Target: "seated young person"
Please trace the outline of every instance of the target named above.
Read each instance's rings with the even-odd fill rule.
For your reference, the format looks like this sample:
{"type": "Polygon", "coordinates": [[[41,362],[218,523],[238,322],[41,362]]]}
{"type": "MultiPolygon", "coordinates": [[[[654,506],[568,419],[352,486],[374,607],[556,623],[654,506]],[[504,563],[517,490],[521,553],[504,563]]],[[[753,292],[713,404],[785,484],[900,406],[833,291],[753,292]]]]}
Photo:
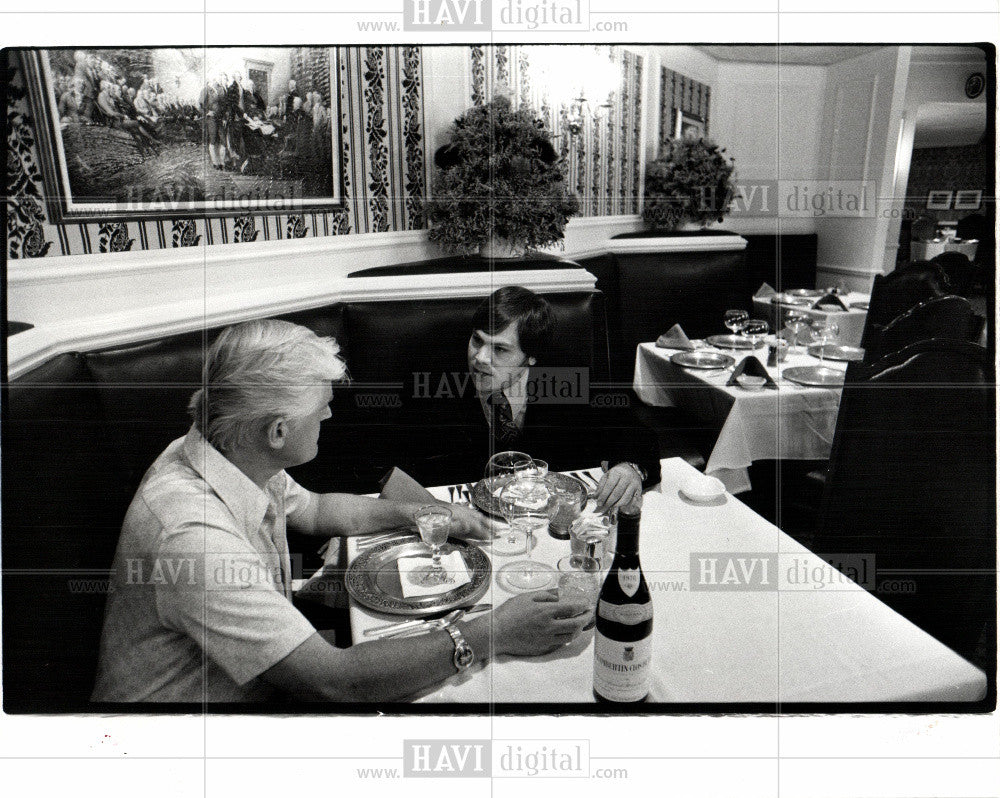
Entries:
{"type": "MultiPolygon", "coordinates": [[[[586,622],[592,608],[545,593],[519,595],[488,614],[418,638],[372,641],[341,650],[328,643],[293,605],[286,527],[319,537],[362,535],[410,523],[418,505],[340,494],[314,494],[299,486],[284,470],[316,457],[320,424],[330,416],[331,384],[346,372],[335,342],[291,323],[269,320],[242,324],[225,329],[208,351],[203,386],[189,403],[194,423],[186,436],[171,443],[147,472],[126,515],[116,553],[93,700],[107,702],[163,701],[184,702],[256,701],[282,695],[318,700],[373,702],[402,699],[494,654],[535,655],[551,651],[571,640],[586,622]]],[[[452,506],[456,536],[487,537],[486,518],[466,507],[452,506]]]]}

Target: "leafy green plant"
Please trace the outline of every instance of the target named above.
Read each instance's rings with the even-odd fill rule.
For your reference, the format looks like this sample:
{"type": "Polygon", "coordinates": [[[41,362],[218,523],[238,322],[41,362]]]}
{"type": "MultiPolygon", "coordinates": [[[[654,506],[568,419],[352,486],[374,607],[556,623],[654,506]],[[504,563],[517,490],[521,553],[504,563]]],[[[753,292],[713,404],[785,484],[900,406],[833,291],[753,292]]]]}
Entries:
{"type": "Polygon", "coordinates": [[[576,197],[567,192],[563,165],[552,146],[549,133],[543,120],[528,108],[512,109],[509,98],[500,95],[489,103],[471,108],[455,121],[451,131],[451,141],[434,154],[438,168],[433,185],[433,197],[427,208],[431,228],[428,237],[452,252],[471,253],[491,240],[504,239],[519,247],[530,249],[546,246],[562,240],[568,219],[580,208],[576,197]]]}
{"type": "Polygon", "coordinates": [[[734,172],[734,159],[724,156],[725,150],[709,139],[678,138],[665,141],[663,155],[648,164],[646,170],[643,218],[655,228],[671,228],[684,221],[691,221],[706,225],[712,221],[722,221],[736,187],[731,179],[734,172]]]}

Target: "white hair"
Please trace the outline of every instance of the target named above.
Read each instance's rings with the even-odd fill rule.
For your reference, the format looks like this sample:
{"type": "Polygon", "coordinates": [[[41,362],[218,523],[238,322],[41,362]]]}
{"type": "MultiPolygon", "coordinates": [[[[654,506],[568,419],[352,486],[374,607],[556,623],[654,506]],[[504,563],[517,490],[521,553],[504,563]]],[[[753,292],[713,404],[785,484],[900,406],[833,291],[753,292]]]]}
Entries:
{"type": "Polygon", "coordinates": [[[332,337],[320,337],[307,328],[289,322],[276,320],[256,320],[225,328],[209,349],[204,369],[203,386],[190,398],[189,409],[197,428],[217,450],[226,452],[245,444],[264,427],[276,419],[308,414],[314,410],[311,389],[346,377],[346,365],[339,355],[339,346],[332,337]]]}

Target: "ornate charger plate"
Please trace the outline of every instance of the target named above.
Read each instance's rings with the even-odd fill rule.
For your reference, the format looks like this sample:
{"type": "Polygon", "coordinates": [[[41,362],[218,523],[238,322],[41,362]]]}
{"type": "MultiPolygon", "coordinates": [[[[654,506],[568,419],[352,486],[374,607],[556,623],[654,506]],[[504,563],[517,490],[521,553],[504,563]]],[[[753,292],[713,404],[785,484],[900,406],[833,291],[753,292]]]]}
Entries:
{"type": "Polygon", "coordinates": [[[815,357],[820,357],[821,353],[823,358],[835,361],[858,361],[863,360],[865,353],[865,349],[843,345],[827,344],[823,345],[815,344],[808,347],[807,353],[815,357]]]}
{"type": "Polygon", "coordinates": [[[784,304],[794,306],[806,307],[812,304],[812,299],[808,297],[796,296],[785,294],[775,294],[770,301],[775,304],[784,304]]]}
{"type": "Polygon", "coordinates": [[[403,597],[396,560],[413,556],[429,556],[427,547],[415,537],[402,540],[389,540],[371,547],[360,553],[350,564],[345,575],[345,585],[350,596],[360,604],[370,609],[389,614],[409,616],[428,615],[475,603],[489,588],[492,571],[490,560],[482,550],[466,541],[450,538],[442,551],[459,550],[471,577],[469,582],[449,591],[433,595],[403,597]]]}
{"type": "Polygon", "coordinates": [[[798,288],[794,289],[789,289],[784,292],[786,294],[793,297],[810,297],[814,298],[822,296],[825,292],[817,289],[798,288]]]}
{"type": "Polygon", "coordinates": [[[719,352],[704,350],[698,350],[691,352],[680,352],[670,357],[671,362],[684,368],[701,369],[716,369],[727,368],[735,363],[734,358],[719,352]]]}
{"type": "Polygon", "coordinates": [[[749,339],[740,336],[723,334],[724,335],[713,335],[706,338],[706,342],[713,346],[723,349],[749,350],[765,346],[765,342],[762,340],[758,342],[756,348],[749,339]]]}
{"type": "MultiPolygon", "coordinates": [[[[470,492],[471,500],[475,507],[486,514],[499,519],[504,519],[496,496],[494,486],[494,479],[484,478],[475,484],[470,492]]],[[[545,479],[550,484],[562,486],[572,489],[576,487],[583,486],[584,497],[581,509],[586,503],[587,488],[583,483],[571,476],[556,472],[550,472],[545,479]]]]}
{"type": "Polygon", "coordinates": [[[782,377],[798,384],[813,387],[841,387],[844,383],[844,372],[819,366],[809,366],[807,367],[794,367],[786,369],[782,372],[782,377]]]}

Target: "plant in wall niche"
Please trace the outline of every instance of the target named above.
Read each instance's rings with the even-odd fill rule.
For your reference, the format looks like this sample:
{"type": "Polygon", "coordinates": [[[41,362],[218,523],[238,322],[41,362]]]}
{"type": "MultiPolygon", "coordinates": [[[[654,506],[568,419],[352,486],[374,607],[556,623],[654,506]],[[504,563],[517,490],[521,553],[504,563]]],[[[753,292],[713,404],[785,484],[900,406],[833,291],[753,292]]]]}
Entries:
{"type": "Polygon", "coordinates": [[[427,206],[430,229],[429,238],[451,251],[465,254],[479,250],[485,255],[497,257],[516,257],[526,250],[546,246],[562,240],[568,219],[580,208],[577,198],[567,192],[563,167],[550,141],[550,135],[542,119],[527,107],[514,110],[507,96],[500,96],[486,104],[471,108],[455,121],[451,131],[451,141],[436,152],[434,161],[438,168],[433,187],[433,196],[427,206]]]}
{"type": "Polygon", "coordinates": [[[721,221],[728,210],[735,188],[732,178],[734,171],[734,158],[724,156],[725,150],[709,139],[675,138],[664,142],[661,156],[648,164],[646,170],[643,218],[655,228],[673,228],[686,221],[693,222],[705,226],[713,221],[721,221]]]}

